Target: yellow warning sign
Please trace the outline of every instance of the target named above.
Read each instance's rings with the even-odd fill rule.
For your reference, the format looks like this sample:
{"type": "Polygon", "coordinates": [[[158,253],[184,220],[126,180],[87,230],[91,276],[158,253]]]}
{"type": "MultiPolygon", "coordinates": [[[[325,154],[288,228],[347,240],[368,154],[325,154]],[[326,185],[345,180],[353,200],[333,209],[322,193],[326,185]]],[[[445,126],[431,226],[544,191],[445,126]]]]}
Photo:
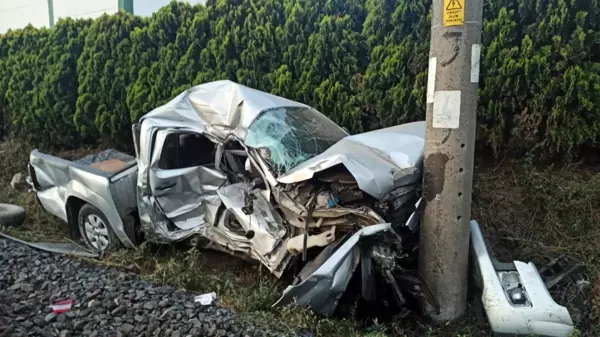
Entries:
{"type": "Polygon", "coordinates": [[[443,3],[444,7],[443,16],[443,22],[444,26],[449,26],[464,25],[464,4],[466,0],[444,0],[443,3]]]}

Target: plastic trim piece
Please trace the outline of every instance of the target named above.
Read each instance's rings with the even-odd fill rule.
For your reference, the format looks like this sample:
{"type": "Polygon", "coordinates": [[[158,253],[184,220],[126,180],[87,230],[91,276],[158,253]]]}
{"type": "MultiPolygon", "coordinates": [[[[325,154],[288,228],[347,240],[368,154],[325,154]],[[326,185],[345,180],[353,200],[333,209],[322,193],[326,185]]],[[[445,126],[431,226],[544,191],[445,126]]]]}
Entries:
{"type": "Polygon", "coordinates": [[[473,254],[480,278],[482,289],[482,303],[492,331],[497,334],[549,336],[547,337],[568,337],[574,332],[573,322],[567,309],[557,304],[552,298],[534,264],[514,261],[515,268],[529,305],[515,305],[511,303],[499,276],[503,273],[495,269],[492,255],[489,251],[478,223],[474,219],[471,223],[471,238],[473,254]]]}

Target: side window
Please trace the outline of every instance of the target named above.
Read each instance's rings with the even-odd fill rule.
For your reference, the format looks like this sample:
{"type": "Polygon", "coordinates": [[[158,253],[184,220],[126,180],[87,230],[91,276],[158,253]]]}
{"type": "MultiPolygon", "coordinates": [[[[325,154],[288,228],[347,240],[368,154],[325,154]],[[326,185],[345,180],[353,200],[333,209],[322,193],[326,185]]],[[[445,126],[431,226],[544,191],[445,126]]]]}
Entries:
{"type": "Polygon", "coordinates": [[[215,144],[203,135],[191,133],[171,133],[166,137],[161,154],[158,167],[165,170],[199,166],[204,165],[214,165],[215,151],[215,144]]]}

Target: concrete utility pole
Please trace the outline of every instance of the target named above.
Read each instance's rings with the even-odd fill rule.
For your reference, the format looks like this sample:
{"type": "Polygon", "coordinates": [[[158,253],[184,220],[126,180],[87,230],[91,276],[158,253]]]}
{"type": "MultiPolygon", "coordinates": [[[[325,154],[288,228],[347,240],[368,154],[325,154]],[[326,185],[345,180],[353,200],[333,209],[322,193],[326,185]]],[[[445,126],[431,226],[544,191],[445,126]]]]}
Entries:
{"type": "Polygon", "coordinates": [[[469,224],[471,212],[471,198],[474,158],[474,152],[480,59],[483,0],[433,0],[433,10],[427,92],[426,137],[424,160],[423,205],[420,240],[419,272],[440,304],[440,313],[435,312],[434,308],[424,302],[425,311],[436,320],[443,321],[455,319],[464,313],[466,305],[467,281],[469,250],[469,224]]]}

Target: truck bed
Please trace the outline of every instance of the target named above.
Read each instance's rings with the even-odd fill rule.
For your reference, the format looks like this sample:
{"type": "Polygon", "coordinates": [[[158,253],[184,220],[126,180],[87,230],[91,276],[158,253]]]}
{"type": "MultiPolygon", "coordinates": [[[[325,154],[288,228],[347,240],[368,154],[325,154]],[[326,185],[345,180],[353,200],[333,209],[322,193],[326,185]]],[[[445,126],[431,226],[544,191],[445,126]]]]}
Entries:
{"type": "Polygon", "coordinates": [[[109,149],[93,154],[88,155],[79,159],[73,161],[73,162],[109,173],[117,173],[127,168],[133,164],[135,164],[135,158],[129,155],[113,149],[109,149]]]}
{"type": "Polygon", "coordinates": [[[30,181],[40,203],[45,210],[57,216],[71,225],[76,221],[78,209],[71,209],[71,204],[79,205],[83,202],[88,203],[100,209],[107,218],[114,232],[126,246],[133,246],[124,224],[123,219],[137,210],[136,192],[137,167],[135,157],[110,149],[72,161],[42,153],[36,150],[31,152],[29,167],[30,181]]]}

